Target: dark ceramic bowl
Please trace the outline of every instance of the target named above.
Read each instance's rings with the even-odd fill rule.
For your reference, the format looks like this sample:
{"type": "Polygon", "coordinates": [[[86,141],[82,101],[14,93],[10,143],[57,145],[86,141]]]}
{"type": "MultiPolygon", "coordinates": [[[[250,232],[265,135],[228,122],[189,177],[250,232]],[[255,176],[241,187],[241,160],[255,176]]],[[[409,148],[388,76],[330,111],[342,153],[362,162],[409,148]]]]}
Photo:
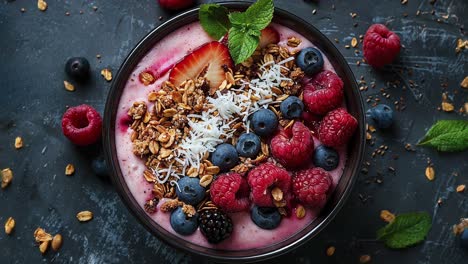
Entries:
{"type": "MultiPolygon", "coordinates": [[[[128,208],[133,214],[149,231],[168,244],[177,248],[219,261],[240,261],[245,262],[261,260],[274,257],[287,252],[303,244],[315,236],[329,223],[342,207],[350,193],[357,177],[363,154],[365,143],[365,128],[363,104],[355,78],[346,61],[330,40],[317,29],[302,19],[284,10],[275,8],[274,22],[291,28],[304,36],[321,49],[330,60],[337,73],[343,80],[345,84],[345,100],[349,112],[358,119],[359,126],[354,136],[350,141],[348,148],[348,158],[344,172],[334,192],[317,218],[305,228],[294,235],[283,241],[266,247],[237,251],[217,250],[204,247],[188,242],[164,229],[150,218],[133,197],[124,179],[116,154],[115,132],[116,114],[121,94],[130,75],[136,65],[153,46],[164,37],[180,27],[198,20],[198,7],[174,17],[152,31],[138,43],[125,60],[115,78],[107,99],[104,118],[104,141],[107,160],[112,170],[112,180],[120,196],[128,208]]],[[[247,7],[248,3],[231,2],[222,4],[231,9],[243,10],[247,7]]]]}

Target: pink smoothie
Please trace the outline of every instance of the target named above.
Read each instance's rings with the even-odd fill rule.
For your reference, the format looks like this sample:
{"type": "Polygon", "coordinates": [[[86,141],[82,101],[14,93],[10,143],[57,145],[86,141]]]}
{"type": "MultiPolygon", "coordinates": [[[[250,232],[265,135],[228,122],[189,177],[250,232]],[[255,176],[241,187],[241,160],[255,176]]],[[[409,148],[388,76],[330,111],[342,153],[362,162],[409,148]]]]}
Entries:
{"type": "MultiPolygon", "coordinates": [[[[133,154],[130,136],[132,132],[125,121],[128,120],[127,111],[135,101],[147,101],[147,93],[159,89],[162,82],[168,79],[168,70],[175,63],[195,49],[203,44],[213,40],[204,31],[197,22],[176,30],[154,46],[136,67],[126,85],[120,100],[117,116],[116,127],[117,157],[127,184],[132,194],[142,208],[151,193],[152,187],[142,176],[145,166],[142,159],[133,154]],[[145,87],[138,79],[139,73],[145,70],[151,70],[162,75],[154,84],[145,87]]],[[[158,210],[156,213],[149,215],[154,221],[169,231],[195,244],[211,248],[216,248],[228,250],[238,250],[265,247],[279,242],[293,235],[311,223],[316,217],[319,211],[307,209],[306,217],[298,220],[294,214],[288,218],[284,218],[279,226],[273,230],[265,230],[258,227],[253,223],[248,212],[230,214],[234,225],[233,233],[229,238],[219,244],[214,245],[208,243],[199,230],[189,236],[182,236],[174,232],[169,222],[170,213],[164,213],[158,210]]],[[[280,41],[279,45],[286,46],[287,38],[293,36],[300,38],[302,42],[296,49],[315,46],[305,38],[292,30],[281,25],[273,24],[274,28],[280,33],[280,41]]],[[[333,179],[333,189],[336,186],[342,174],[347,158],[345,148],[338,149],[340,156],[340,165],[330,173],[333,179]]],[[[335,71],[328,59],[324,56],[324,70],[335,71]]],[[[321,143],[315,138],[316,147],[321,143]]]]}

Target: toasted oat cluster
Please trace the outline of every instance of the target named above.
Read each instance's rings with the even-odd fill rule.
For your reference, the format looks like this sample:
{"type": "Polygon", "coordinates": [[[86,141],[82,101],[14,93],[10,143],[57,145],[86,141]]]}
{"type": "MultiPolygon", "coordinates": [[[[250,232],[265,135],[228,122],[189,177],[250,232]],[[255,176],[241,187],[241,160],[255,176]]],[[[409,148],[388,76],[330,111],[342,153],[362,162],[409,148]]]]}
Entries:
{"type": "MultiPolygon", "coordinates": [[[[128,112],[132,120],[131,128],[133,132],[131,136],[134,154],[145,160],[147,168],[142,175],[149,182],[154,184],[153,193],[154,197],[147,201],[145,208],[148,213],[155,213],[158,201],[164,198],[176,198],[175,183],[181,176],[196,177],[200,178],[200,184],[209,190],[210,183],[220,171],[218,167],[213,165],[208,158],[211,152],[205,152],[200,161],[199,168],[176,161],[180,158],[177,153],[179,146],[183,139],[190,135],[191,129],[189,122],[191,115],[199,115],[209,110],[212,106],[206,97],[216,97],[217,92],[235,91],[236,94],[248,95],[250,81],[259,78],[262,70],[268,70],[270,66],[285,61],[280,69],[283,80],[276,86],[271,87],[272,94],[259,98],[252,95],[248,98],[254,103],[262,99],[273,101],[268,106],[278,117],[280,125],[286,128],[292,125],[293,121],[282,118],[279,108],[280,103],[290,95],[302,96],[300,80],[304,77],[304,72],[294,63],[294,54],[290,52],[288,48],[275,44],[271,44],[261,50],[257,50],[251,58],[239,65],[235,69],[225,68],[225,79],[217,90],[210,90],[207,78],[200,76],[194,80],[190,79],[177,86],[168,81],[163,82],[160,91],[152,91],[147,95],[148,103],[142,101],[133,103],[128,112]]],[[[240,163],[231,170],[235,172],[244,173],[255,165],[265,161],[270,157],[270,150],[266,143],[262,141],[260,154],[254,158],[240,158],[240,163]]],[[[229,123],[229,128],[232,132],[229,137],[222,135],[219,140],[235,145],[239,135],[247,130],[246,123],[241,120],[229,123]]],[[[216,208],[207,196],[204,201],[197,206],[197,210],[216,208]]],[[[154,82],[155,77],[146,71],[142,73],[146,84],[154,82]]],[[[292,37],[288,43],[292,48],[300,44],[300,39],[292,37]]],[[[173,206],[168,205],[163,207],[167,210],[176,208],[173,202],[173,206]]],[[[215,111],[211,115],[218,116],[219,112],[215,111]]]]}

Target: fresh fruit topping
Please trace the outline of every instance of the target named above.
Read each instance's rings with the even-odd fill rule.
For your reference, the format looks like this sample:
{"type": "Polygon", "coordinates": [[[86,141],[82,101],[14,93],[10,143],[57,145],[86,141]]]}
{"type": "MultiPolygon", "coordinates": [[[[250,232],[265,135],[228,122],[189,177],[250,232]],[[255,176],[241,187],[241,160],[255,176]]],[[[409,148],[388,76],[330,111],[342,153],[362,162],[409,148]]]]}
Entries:
{"type": "Polygon", "coordinates": [[[313,138],[311,132],[305,125],[300,122],[296,121],[290,128],[282,130],[275,136],[271,139],[271,148],[272,154],[283,166],[291,168],[302,165],[310,159],[312,152],[314,148],[314,143],[313,138]]]}
{"type": "Polygon", "coordinates": [[[69,76],[78,81],[86,79],[89,75],[90,67],[90,65],[87,59],[83,57],[73,57],[69,59],[68,59],[65,65],[65,71],[69,76]]]}
{"type": "Polygon", "coordinates": [[[248,177],[248,182],[251,189],[251,195],[253,203],[259,206],[271,207],[274,206],[273,199],[271,191],[277,187],[281,190],[282,194],[286,194],[289,193],[291,177],[287,171],[271,163],[264,163],[253,169],[249,172],[248,177]]]}
{"type": "Polygon", "coordinates": [[[197,229],[198,227],[198,215],[197,213],[191,217],[188,217],[184,212],[182,208],[183,207],[178,207],[176,210],[172,211],[170,218],[170,224],[174,231],[181,235],[185,236],[193,234],[197,229]]]}
{"type": "Polygon", "coordinates": [[[296,58],[296,62],[297,66],[301,68],[304,72],[306,75],[311,76],[319,72],[323,69],[324,62],[323,57],[321,53],[318,49],[310,47],[306,48],[305,48],[300,51],[296,58]]]}
{"type": "Polygon", "coordinates": [[[220,210],[216,209],[209,209],[207,210],[203,210],[200,214],[198,219],[201,233],[206,237],[209,243],[215,244],[220,242],[224,240],[230,236],[233,230],[233,226],[231,218],[226,214],[220,210]]]}
{"type": "Polygon", "coordinates": [[[252,133],[244,133],[239,136],[239,137],[236,144],[236,149],[240,156],[244,157],[253,158],[257,156],[261,148],[261,143],[260,139],[256,134],[252,133]]]}
{"type": "Polygon", "coordinates": [[[261,34],[259,44],[258,46],[261,48],[264,48],[270,44],[276,44],[279,42],[280,38],[279,34],[277,30],[270,26],[269,26],[261,30],[261,34]]]}
{"type": "Polygon", "coordinates": [[[204,199],[205,195],[205,188],[201,186],[198,178],[194,178],[186,176],[177,181],[178,185],[176,189],[176,193],[179,200],[187,204],[193,205],[197,205],[199,203],[204,199]]]}
{"type": "Polygon", "coordinates": [[[357,120],[351,115],[343,108],[338,108],[328,113],[323,119],[319,127],[319,140],[326,146],[332,147],[336,147],[343,146],[351,137],[356,129],[358,125],[357,120]]]}
{"type": "Polygon", "coordinates": [[[295,196],[298,200],[306,206],[315,207],[323,207],[326,203],[332,181],[330,174],[321,168],[311,168],[313,169],[302,170],[297,172],[293,178],[292,183],[292,189],[295,196]]]}
{"type": "Polygon", "coordinates": [[[160,6],[167,9],[174,10],[178,10],[187,8],[193,5],[195,1],[191,0],[158,0],[160,6]]]}
{"type": "Polygon", "coordinates": [[[460,244],[463,248],[468,249],[468,228],[465,228],[463,232],[461,233],[460,238],[460,244]]]}
{"type": "Polygon", "coordinates": [[[75,107],[70,107],[64,114],[62,120],[62,130],[65,136],[76,145],[83,146],[92,144],[101,138],[102,120],[100,114],[92,107],[88,105],[83,104],[75,107]]]}
{"type": "Polygon", "coordinates": [[[211,185],[210,190],[210,195],[213,203],[221,209],[226,212],[235,212],[244,211],[248,209],[250,205],[249,197],[249,188],[246,180],[240,174],[236,173],[228,173],[219,175],[216,179],[211,185]]]}
{"type": "Polygon", "coordinates": [[[339,76],[334,73],[330,71],[322,71],[316,75],[304,86],[304,90],[303,94],[304,98],[304,102],[311,113],[319,115],[323,115],[332,110],[340,106],[342,103],[344,95],[343,92],[343,82],[339,76]]]}
{"type": "Polygon", "coordinates": [[[100,177],[105,177],[109,176],[109,168],[107,165],[106,159],[101,155],[99,155],[99,156],[93,159],[91,163],[91,167],[95,175],[96,175],[100,177]]]}
{"type": "Polygon", "coordinates": [[[364,56],[368,64],[375,67],[381,67],[392,62],[398,55],[401,47],[400,40],[399,36],[393,32],[388,29],[385,25],[379,24],[375,24],[370,26],[366,33],[364,37],[363,46],[363,50],[364,56]]]}
{"type": "Polygon", "coordinates": [[[215,151],[211,153],[211,161],[214,165],[219,167],[220,171],[224,172],[229,170],[234,167],[238,164],[239,160],[238,154],[236,149],[233,145],[226,143],[224,143],[217,146],[216,147],[215,151]]]}
{"type": "Polygon", "coordinates": [[[338,167],[339,161],[339,156],[338,152],[334,149],[323,145],[319,145],[314,151],[313,158],[313,162],[315,166],[323,168],[325,170],[329,171],[333,170],[338,167]]]}
{"type": "Polygon", "coordinates": [[[374,125],[379,128],[385,129],[391,126],[393,122],[393,111],[388,105],[382,104],[380,104],[370,109],[366,112],[366,117],[367,117],[370,124],[374,125]]]}
{"type": "Polygon", "coordinates": [[[290,96],[280,103],[280,110],[283,116],[287,119],[292,119],[301,117],[304,108],[304,104],[303,103],[298,97],[294,96],[290,96]]]}
{"type": "Polygon", "coordinates": [[[272,135],[276,132],[278,125],[278,119],[274,112],[268,109],[260,109],[252,114],[250,122],[253,130],[256,134],[262,137],[267,137],[272,135]]]}
{"type": "Polygon", "coordinates": [[[172,68],[168,80],[176,86],[178,86],[183,82],[189,79],[195,79],[200,76],[206,77],[209,82],[210,90],[210,94],[214,93],[225,79],[225,72],[224,68],[232,68],[233,64],[229,52],[228,48],[224,45],[216,41],[214,41],[203,45],[186,56],[172,68]]]}
{"type": "Polygon", "coordinates": [[[280,225],[281,221],[281,216],[277,208],[275,207],[262,207],[254,206],[251,211],[251,218],[254,223],[259,227],[263,229],[267,229],[269,230],[274,229],[280,225]]]}

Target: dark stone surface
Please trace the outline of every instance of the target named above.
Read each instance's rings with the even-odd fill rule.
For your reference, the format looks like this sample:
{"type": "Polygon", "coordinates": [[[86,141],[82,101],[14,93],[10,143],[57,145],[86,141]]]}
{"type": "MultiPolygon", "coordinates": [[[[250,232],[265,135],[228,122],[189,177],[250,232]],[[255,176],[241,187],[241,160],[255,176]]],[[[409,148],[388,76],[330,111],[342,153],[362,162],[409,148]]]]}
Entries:
{"type": "MultiPolygon", "coordinates": [[[[127,211],[109,182],[96,177],[91,171],[90,161],[97,150],[75,148],[61,133],[61,116],[67,105],[90,104],[102,112],[110,84],[104,81],[99,72],[103,67],[109,67],[115,72],[132,47],[147,33],[172,15],[158,8],[155,0],[74,1],[50,0],[47,12],[39,12],[34,1],[2,1],[0,5],[0,90],[0,168],[11,167],[15,177],[9,188],[0,191],[0,221],[2,225],[10,215],[16,219],[16,229],[10,237],[0,231],[0,263],[192,263],[203,261],[168,247],[149,234],[127,211]],[[93,70],[91,82],[79,86],[73,94],[63,89],[64,63],[70,56],[84,56],[89,59],[93,70]],[[52,233],[61,233],[64,238],[63,248],[57,253],[49,252],[43,257],[34,243],[33,232],[39,225],[52,233]],[[80,210],[92,210],[96,217],[89,223],[79,223],[74,216],[80,210]],[[15,150],[13,144],[15,136],[22,136],[26,145],[22,150],[15,150]],[[66,163],[74,163],[77,171],[72,177],[64,176],[66,163]],[[96,54],[101,54],[103,59],[96,59],[96,54]]],[[[463,0],[439,1],[432,5],[427,1],[410,1],[404,6],[398,1],[351,1],[343,0],[308,3],[301,0],[275,1],[278,7],[285,8],[310,21],[330,38],[340,40],[337,45],[349,62],[358,80],[362,74],[368,83],[375,81],[376,87],[362,93],[363,97],[373,96],[390,105],[402,98],[406,104],[406,110],[396,112],[396,123],[392,131],[374,133],[375,145],[368,147],[365,159],[371,163],[368,174],[361,174],[351,196],[339,214],[319,236],[293,252],[267,263],[358,263],[360,254],[372,255],[372,263],[467,263],[468,253],[459,247],[457,239],[451,234],[451,227],[461,217],[468,217],[468,193],[458,193],[453,189],[459,184],[468,184],[468,153],[442,154],[430,149],[416,148],[415,152],[405,151],[405,143],[415,144],[436,119],[467,119],[466,115],[438,111],[442,92],[447,91],[458,110],[467,99],[468,93],[458,85],[467,73],[467,51],[455,55],[456,38],[466,38],[466,18],[468,2],[463,0]],[[387,249],[375,239],[375,231],[384,224],[378,217],[383,208],[397,213],[422,210],[432,213],[434,225],[425,242],[413,248],[397,251],[387,249]],[[363,57],[344,47],[353,37],[364,33],[368,26],[376,22],[386,23],[399,34],[405,47],[398,61],[379,72],[363,64],[358,68],[354,63],[363,57]],[[424,175],[427,159],[432,159],[436,172],[436,181],[428,182],[424,175]],[[384,156],[371,157],[372,150],[383,144],[389,147],[384,156]],[[327,257],[324,251],[330,244],[336,247],[335,256],[327,257]],[[381,95],[380,89],[391,95],[388,99],[381,95]],[[358,14],[354,20],[350,15],[351,11],[358,14]],[[400,80],[400,85],[390,85],[395,80],[400,80]],[[395,168],[394,174],[388,170],[389,165],[395,168]],[[439,197],[444,203],[437,207],[439,197]]]]}

